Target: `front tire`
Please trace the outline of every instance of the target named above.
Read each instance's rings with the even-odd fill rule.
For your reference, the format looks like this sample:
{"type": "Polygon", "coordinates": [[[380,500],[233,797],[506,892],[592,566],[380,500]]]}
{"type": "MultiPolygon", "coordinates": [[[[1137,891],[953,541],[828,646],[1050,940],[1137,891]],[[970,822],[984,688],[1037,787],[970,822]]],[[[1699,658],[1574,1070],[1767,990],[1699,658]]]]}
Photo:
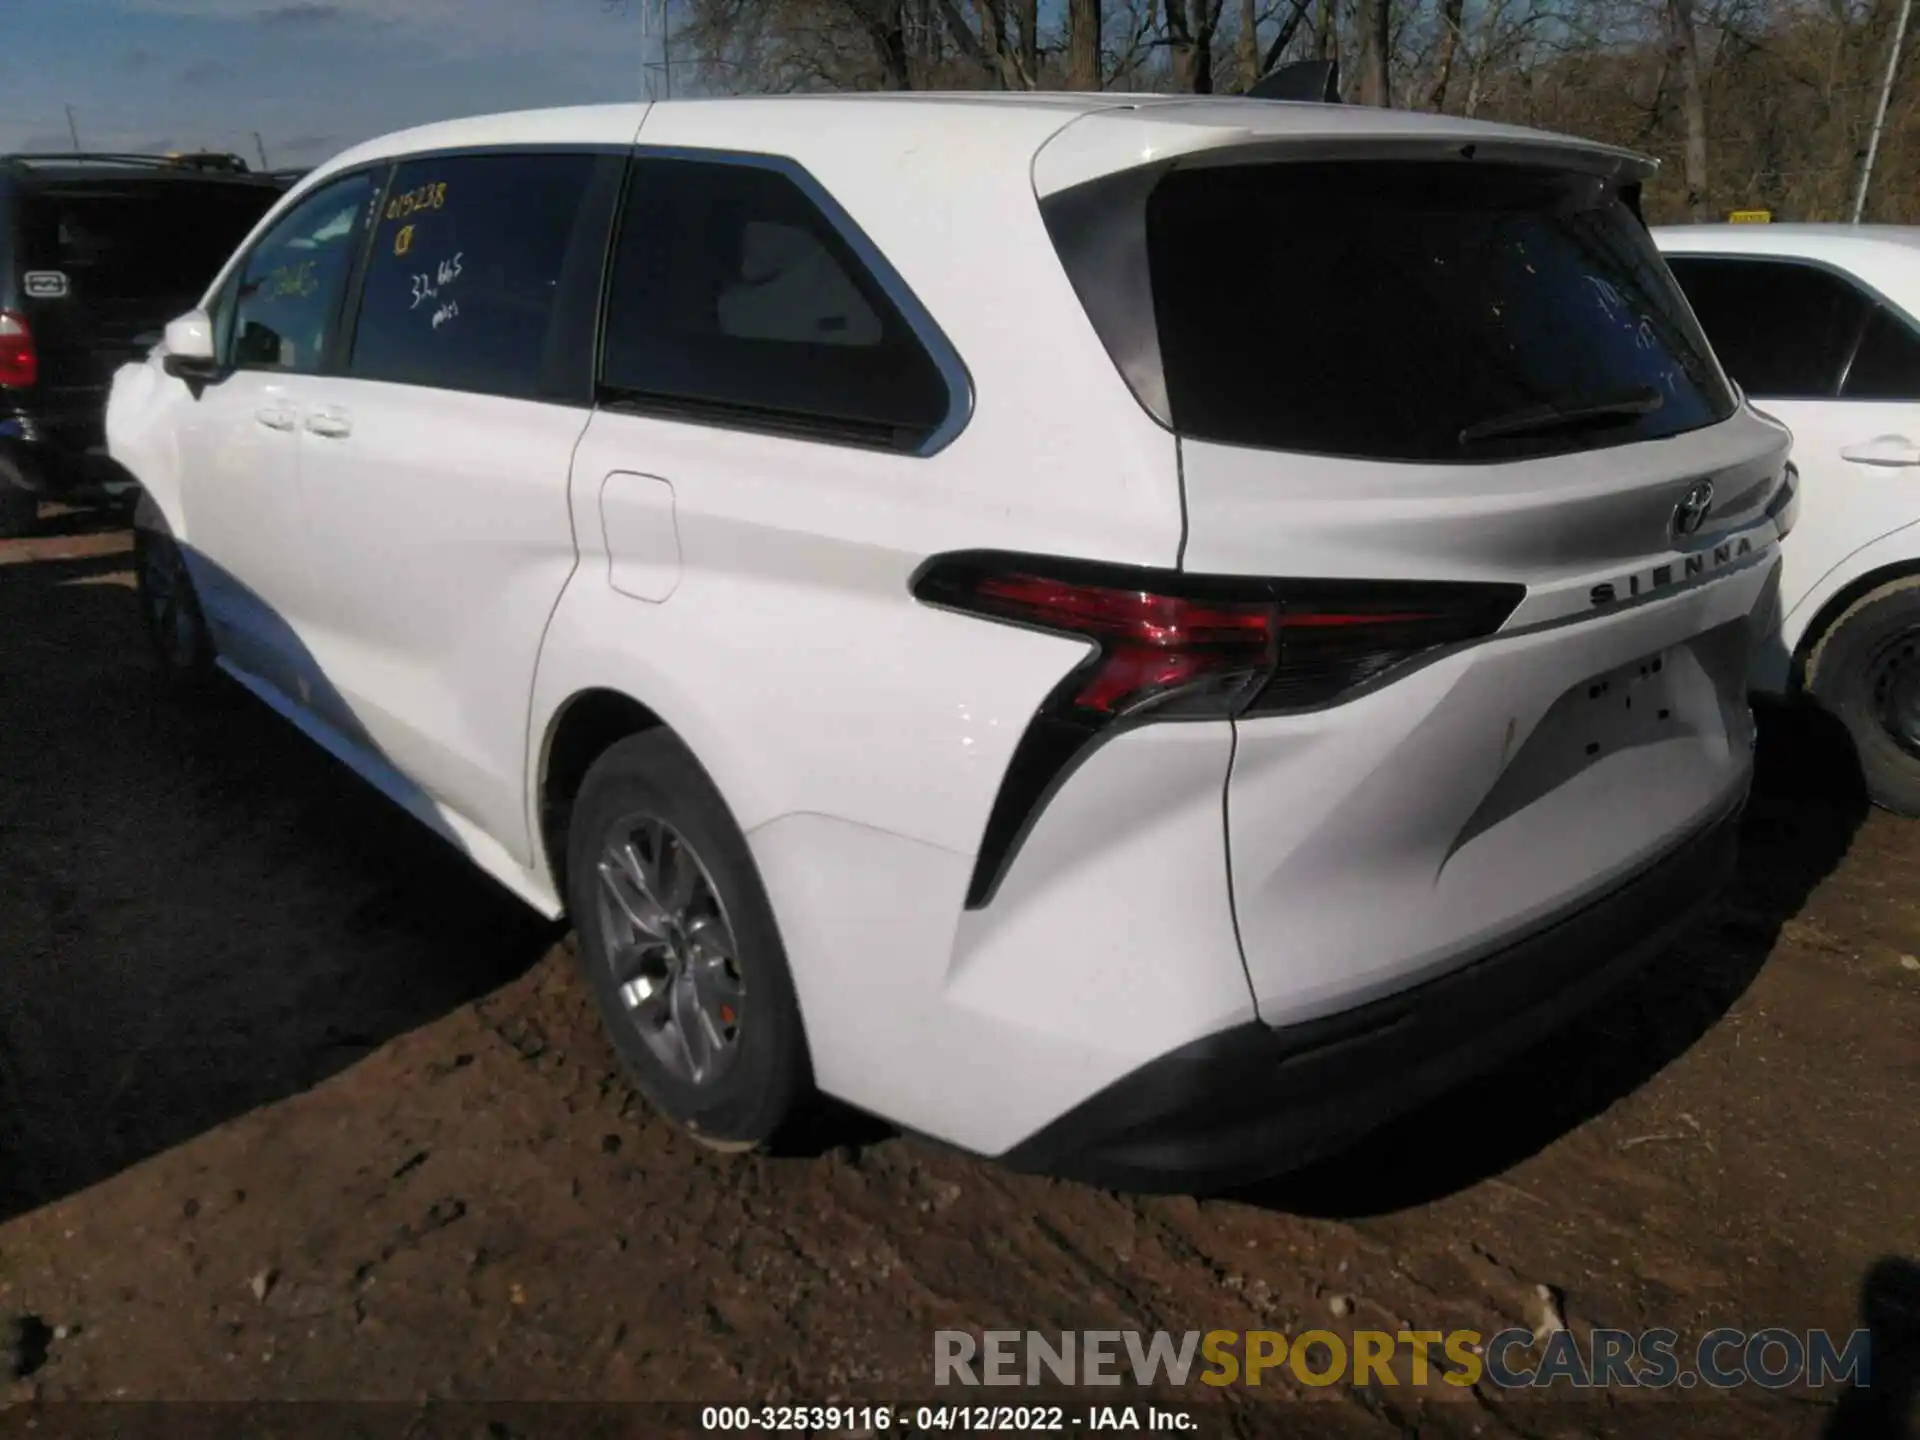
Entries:
{"type": "Polygon", "coordinates": [[[38,525],[38,496],[10,482],[0,468],[0,539],[20,538],[31,534],[38,525]]]}
{"type": "Polygon", "coordinates": [[[1881,807],[1905,816],[1920,816],[1920,576],[1886,585],[1857,601],[1829,629],[1809,659],[1808,689],[1815,700],[1839,720],[1851,736],[1870,798],[1881,807]]]}
{"type": "Polygon", "coordinates": [[[156,515],[140,513],[134,531],[137,594],[143,623],[162,681],[169,689],[184,693],[198,690],[208,682],[214,668],[215,650],[182,551],[156,515]]]}
{"type": "Polygon", "coordinates": [[[581,963],[612,1041],[640,1091],[655,1107],[700,1142],[718,1150],[747,1150],[770,1142],[812,1087],[802,1022],[778,929],[744,837],[695,756],[673,736],[657,729],[616,742],[593,764],[582,783],[569,824],[567,889],[581,963]]]}

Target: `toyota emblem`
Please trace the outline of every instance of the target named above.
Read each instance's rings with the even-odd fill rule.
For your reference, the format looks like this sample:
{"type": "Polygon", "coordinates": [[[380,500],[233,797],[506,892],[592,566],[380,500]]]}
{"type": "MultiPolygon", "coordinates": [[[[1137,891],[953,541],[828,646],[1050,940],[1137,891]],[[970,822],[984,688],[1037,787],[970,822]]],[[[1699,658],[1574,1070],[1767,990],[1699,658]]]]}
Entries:
{"type": "Polygon", "coordinates": [[[1700,530],[1710,510],[1714,493],[1711,481],[1701,480],[1691,486],[1674,510],[1671,525],[1674,536],[1679,539],[1691,536],[1700,530]]]}

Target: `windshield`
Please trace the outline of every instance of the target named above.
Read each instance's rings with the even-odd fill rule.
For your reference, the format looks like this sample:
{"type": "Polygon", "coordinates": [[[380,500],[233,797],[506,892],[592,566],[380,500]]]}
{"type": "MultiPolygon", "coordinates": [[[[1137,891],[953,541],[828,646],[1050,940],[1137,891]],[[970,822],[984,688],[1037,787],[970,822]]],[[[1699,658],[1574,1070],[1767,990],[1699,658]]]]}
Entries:
{"type": "Polygon", "coordinates": [[[83,300],[137,300],[161,298],[188,303],[204,291],[226,259],[281,193],[272,186],[166,180],[90,183],[83,186],[47,186],[33,191],[24,208],[25,269],[64,272],[73,296],[83,300]]]}
{"type": "Polygon", "coordinates": [[[1437,463],[1515,459],[1671,436],[1730,416],[1736,403],[1643,225],[1614,188],[1589,176],[1461,161],[1243,165],[1173,171],[1147,200],[1147,235],[1152,292],[1171,417],[1179,433],[1232,444],[1360,458],[1437,463]]]}

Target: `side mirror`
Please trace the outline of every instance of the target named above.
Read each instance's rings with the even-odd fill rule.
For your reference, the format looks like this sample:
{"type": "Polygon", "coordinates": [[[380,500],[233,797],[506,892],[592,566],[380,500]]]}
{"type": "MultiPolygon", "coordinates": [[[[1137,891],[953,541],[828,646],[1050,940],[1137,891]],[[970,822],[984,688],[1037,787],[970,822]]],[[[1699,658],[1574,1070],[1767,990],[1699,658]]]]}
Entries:
{"type": "Polygon", "coordinates": [[[163,337],[166,353],[162,363],[166,372],[177,378],[193,380],[208,380],[217,373],[218,364],[214,346],[212,321],[205,311],[195,310],[166,324],[163,337]]]}

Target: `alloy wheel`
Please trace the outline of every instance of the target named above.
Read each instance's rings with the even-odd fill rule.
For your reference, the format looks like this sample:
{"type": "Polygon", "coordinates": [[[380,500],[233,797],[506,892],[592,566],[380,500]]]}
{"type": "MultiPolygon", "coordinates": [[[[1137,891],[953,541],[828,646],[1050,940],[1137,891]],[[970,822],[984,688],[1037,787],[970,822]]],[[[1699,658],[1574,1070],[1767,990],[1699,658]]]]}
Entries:
{"type": "Polygon", "coordinates": [[[714,1084],[731,1068],[739,1049],[745,987],[732,925],[706,866],[684,835],[656,816],[632,815],[612,826],[598,861],[598,920],[607,963],[629,1023],[655,1058],[679,1080],[700,1088],[714,1084]]]}

